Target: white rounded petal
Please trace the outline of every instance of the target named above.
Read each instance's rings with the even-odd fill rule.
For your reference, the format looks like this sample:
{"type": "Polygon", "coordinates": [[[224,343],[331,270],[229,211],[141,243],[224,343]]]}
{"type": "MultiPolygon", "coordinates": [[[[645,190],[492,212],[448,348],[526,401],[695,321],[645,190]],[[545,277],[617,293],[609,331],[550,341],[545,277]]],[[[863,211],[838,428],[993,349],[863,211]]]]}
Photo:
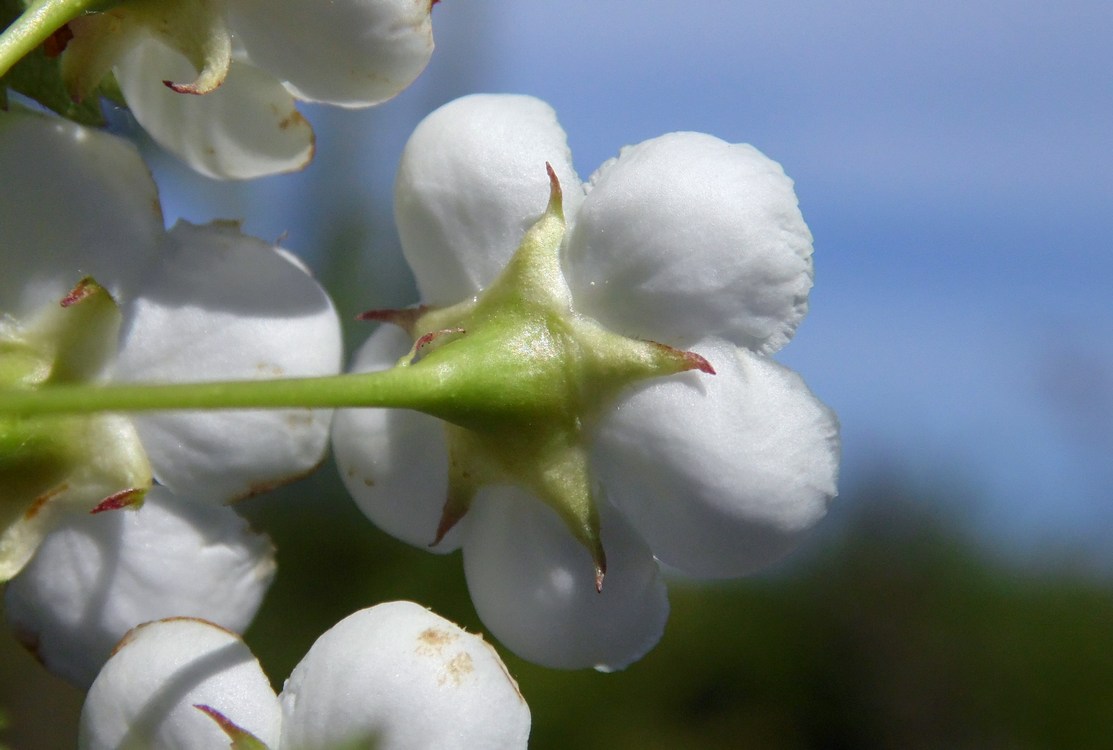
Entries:
{"type": "Polygon", "coordinates": [[[258,661],[238,636],[212,624],[196,619],[167,619],[143,625],[127,633],[90,688],[81,714],[79,746],[82,750],[116,750],[120,748],[173,748],[177,750],[207,750],[230,747],[229,737],[214,719],[194,706],[203,705],[213,709],[272,748],[276,748],[281,729],[281,707],[258,661]]]}
{"type": "Polygon", "coordinates": [[[390,602],[357,612],[341,621],[318,639],[285,683],[281,698],[283,713],[282,750],[323,750],[327,748],[364,746],[371,739],[378,750],[509,750],[526,747],[531,723],[529,709],[495,650],[482,639],[412,602],[390,602]]]}
{"type": "Polygon", "coordinates": [[[606,495],[627,517],[661,561],[691,575],[716,578],[744,575],[777,560],[795,547],[802,535],[821,519],[836,491],[839,457],[838,424],[833,412],[816,399],[796,373],[765,357],[720,340],[710,340],[694,347],[716,368],[717,375],[687,373],[664,380],[652,381],[624,397],[600,422],[593,449],[592,467],[604,485],[606,495]]]}
{"type": "Polygon", "coordinates": [[[138,121],[154,140],[202,174],[217,179],[245,179],[298,170],[306,166],[313,157],[314,139],[311,127],[296,109],[291,95],[277,79],[243,61],[233,61],[226,79],[215,91],[201,95],[173,92],[162,81],[191,81],[197,73],[182,55],[153,38],[143,39],[117,63],[115,73],[126,102],[138,121]]]}
{"type": "MultiPolygon", "coordinates": [[[[123,337],[116,379],[125,382],[190,382],[335,375],[340,369],[341,343],[338,317],[326,293],[289,254],[241,233],[229,223],[198,226],[181,223],[169,234],[175,245],[157,274],[145,285],[143,295],[124,310],[129,323],[123,337]]],[[[305,474],[321,461],[327,440],[331,411],[304,409],[271,409],[250,411],[150,412],[133,417],[158,481],[178,491],[224,501],[249,495],[305,474]]]]}
{"type": "Polygon", "coordinates": [[[6,586],[6,615],[17,635],[50,670],[82,688],[88,688],[122,636],[138,624],[168,617],[185,616],[205,619],[239,633],[250,624],[275,573],[274,550],[267,536],[256,533],[231,509],[177,499],[166,488],[154,487],[140,509],[70,516],[48,535],[29,565],[6,586]]]}
{"type": "Polygon", "coordinates": [[[464,564],[469,591],[480,618],[501,643],[523,658],[551,668],[574,669],[591,667],[603,671],[618,670],[639,659],[660,640],[668,614],[667,592],[659,570],[648,548],[612,508],[601,506],[602,540],[608,566],[601,593],[596,590],[593,563],[587,549],[577,542],[553,510],[520,489],[500,488],[482,492],[465,519],[464,564]]]}
{"type": "Polygon", "coordinates": [[[333,0],[327,4],[310,0],[238,0],[229,4],[230,23],[254,64],[283,80],[298,99],[348,106],[368,106],[387,100],[404,90],[425,68],[434,49],[429,0],[333,0]]]}
{"type": "MultiPolygon", "coordinates": [[[[345,485],[364,514],[385,532],[412,545],[437,552],[451,552],[459,547],[459,528],[453,528],[437,546],[431,548],[447,496],[448,478],[448,456],[444,422],[420,412],[400,409],[342,409],[335,412],[332,433],[333,453],[345,485]]],[[[402,329],[383,324],[356,353],[351,372],[365,372],[389,368],[410,349],[412,342],[402,329]]]]}
{"type": "Polygon", "coordinates": [[[453,304],[475,294],[497,276],[519,245],[526,230],[542,215],[548,202],[549,182],[544,164],[551,163],[563,187],[565,214],[573,217],[583,197],[580,182],[573,168],[566,137],[550,105],[526,95],[472,95],[452,101],[431,113],[418,126],[405,147],[395,183],[395,215],[405,256],[414,272],[424,301],[439,305],[453,304]]]}
{"type": "Polygon", "coordinates": [[[0,199],[0,311],[21,318],[48,304],[57,304],[85,275],[91,275],[118,300],[127,298],[146,265],[159,259],[164,230],[156,188],[135,147],[122,139],[54,117],[28,113],[13,107],[11,111],[0,111],[0,199]]]}
{"type": "Polygon", "coordinates": [[[578,309],[620,333],[684,347],[706,336],[719,336],[760,352],[771,353],[788,342],[807,309],[808,293],[812,285],[812,239],[799,210],[792,182],[778,165],[749,145],[728,143],[703,133],[672,133],[626,149],[598,170],[566,245],[565,267],[578,309]]]}

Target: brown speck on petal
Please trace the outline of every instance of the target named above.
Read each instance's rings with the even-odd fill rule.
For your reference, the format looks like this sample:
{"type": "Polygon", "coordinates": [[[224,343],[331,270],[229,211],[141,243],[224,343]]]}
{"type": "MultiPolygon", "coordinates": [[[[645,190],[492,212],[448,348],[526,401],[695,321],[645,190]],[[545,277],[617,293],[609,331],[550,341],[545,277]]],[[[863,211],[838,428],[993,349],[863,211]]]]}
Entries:
{"type": "Polygon", "coordinates": [[[290,114],[279,121],[278,126],[280,130],[287,130],[293,127],[297,127],[307,124],[305,119],[298,110],[294,110],[290,114]]]}
{"type": "Polygon", "coordinates": [[[459,637],[450,631],[434,628],[427,628],[417,636],[418,644],[416,651],[421,654],[439,654],[444,647],[456,640],[459,637]]]}
{"type": "Polygon", "coordinates": [[[24,513],[24,519],[29,521],[35,518],[49,502],[68,489],[68,484],[64,483],[35,498],[24,513]]]}
{"type": "Polygon", "coordinates": [[[475,671],[474,663],[471,656],[466,652],[460,652],[445,664],[444,673],[438,678],[438,684],[442,686],[449,684],[456,686],[461,685],[466,677],[475,671]]]}

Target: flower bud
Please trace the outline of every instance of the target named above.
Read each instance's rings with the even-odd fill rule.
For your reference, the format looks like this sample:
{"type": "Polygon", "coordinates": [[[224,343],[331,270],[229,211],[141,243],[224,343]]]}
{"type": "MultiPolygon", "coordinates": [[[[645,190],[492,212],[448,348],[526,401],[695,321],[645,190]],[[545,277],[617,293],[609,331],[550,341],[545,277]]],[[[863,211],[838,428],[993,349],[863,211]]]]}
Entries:
{"type": "Polygon", "coordinates": [[[471,634],[412,602],[390,602],[350,615],[320,637],[289,677],[280,696],[283,713],[282,750],[322,750],[335,747],[360,746],[372,740],[377,750],[398,750],[402,748],[437,748],[441,750],[509,750],[527,747],[531,713],[495,650],[479,636],[471,634]]]}
{"type": "Polygon", "coordinates": [[[115,750],[122,747],[210,750],[229,746],[228,733],[209,711],[215,711],[240,730],[248,733],[272,748],[277,748],[282,718],[280,705],[260,665],[239,636],[202,620],[178,618],[140,625],[125,636],[92,685],[86,697],[80,721],[79,748],[83,750],[115,750]]]}

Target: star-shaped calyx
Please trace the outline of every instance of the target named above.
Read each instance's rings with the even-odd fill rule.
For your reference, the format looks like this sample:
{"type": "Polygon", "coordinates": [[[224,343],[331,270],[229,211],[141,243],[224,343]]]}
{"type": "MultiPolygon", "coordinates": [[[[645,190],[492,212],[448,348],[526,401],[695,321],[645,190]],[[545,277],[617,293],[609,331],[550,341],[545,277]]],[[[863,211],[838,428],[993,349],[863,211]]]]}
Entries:
{"type": "Polygon", "coordinates": [[[448,494],[433,542],[434,546],[468,511],[479,490],[485,486],[513,484],[529,489],[557,512],[575,538],[588,549],[594,561],[596,588],[600,590],[607,565],[600,535],[599,514],[589,472],[588,447],[594,423],[623,388],[637,381],[696,369],[713,375],[713,367],[700,355],[653,342],[628,338],[607,330],[596,321],[577,312],[561,266],[561,250],[565,229],[560,183],[549,164],[550,198],[544,214],[527,232],[511,260],[495,281],[478,295],[450,307],[371,311],[359,317],[390,322],[405,328],[415,340],[414,347],[396,366],[406,367],[428,385],[429,397],[414,407],[448,422],[449,470],[448,494]]]}

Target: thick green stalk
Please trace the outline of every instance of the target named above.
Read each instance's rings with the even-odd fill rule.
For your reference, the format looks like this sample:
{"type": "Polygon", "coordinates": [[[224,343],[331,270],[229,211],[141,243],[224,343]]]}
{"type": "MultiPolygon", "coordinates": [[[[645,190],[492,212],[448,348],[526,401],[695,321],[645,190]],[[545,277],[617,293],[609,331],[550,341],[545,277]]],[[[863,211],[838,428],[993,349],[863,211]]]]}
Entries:
{"type": "Polygon", "coordinates": [[[71,20],[91,10],[101,9],[105,4],[104,0],[41,0],[34,3],[0,35],[0,76],[4,75],[21,59],[41,44],[71,20]]]}
{"type": "Polygon", "coordinates": [[[366,373],[323,377],[198,383],[154,384],[64,385],[47,386],[36,390],[0,389],[0,415],[30,417],[51,414],[85,414],[99,412],[136,412],[158,410],[306,408],[377,407],[433,409],[452,396],[437,386],[441,375],[432,368],[398,367],[388,370],[366,373]]]}

